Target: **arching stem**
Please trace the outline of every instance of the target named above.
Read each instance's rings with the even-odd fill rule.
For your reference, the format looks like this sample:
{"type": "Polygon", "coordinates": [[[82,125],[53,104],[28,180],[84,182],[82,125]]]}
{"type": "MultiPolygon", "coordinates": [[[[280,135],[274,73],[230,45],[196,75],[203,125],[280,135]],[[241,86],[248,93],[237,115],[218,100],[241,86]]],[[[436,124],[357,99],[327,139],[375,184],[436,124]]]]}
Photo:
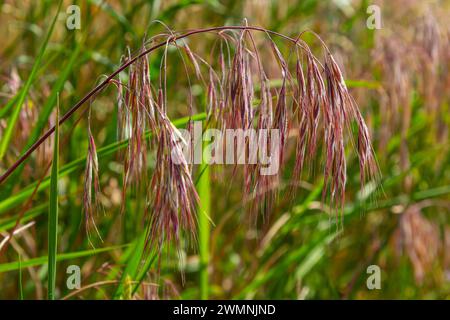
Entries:
{"type": "MultiPolygon", "coordinates": [[[[102,82],[89,92],[60,118],[59,125],[61,125],[68,119],[85,103],[103,90],[118,74],[143,57],[155,50],[181,39],[197,34],[212,32],[228,31],[235,30],[245,30],[262,32],[268,35],[272,35],[280,37],[297,45],[306,50],[302,45],[299,38],[295,39],[277,32],[258,27],[250,26],[223,26],[200,29],[195,29],[179,35],[170,35],[167,40],[159,43],[143,51],[139,54],[122,65],[102,82]]],[[[19,166],[50,136],[55,132],[55,125],[47,131],[10,167],[0,176],[0,184],[4,182],[16,169],[19,166]]]]}

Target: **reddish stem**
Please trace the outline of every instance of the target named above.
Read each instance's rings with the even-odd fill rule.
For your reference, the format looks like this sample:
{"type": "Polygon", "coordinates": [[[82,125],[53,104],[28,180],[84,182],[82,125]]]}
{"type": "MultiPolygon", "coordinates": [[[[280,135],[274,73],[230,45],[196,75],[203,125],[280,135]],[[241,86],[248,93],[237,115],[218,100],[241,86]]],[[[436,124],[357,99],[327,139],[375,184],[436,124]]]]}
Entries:
{"type": "MultiPolygon", "coordinates": [[[[153,51],[171,42],[182,39],[195,34],[227,30],[250,30],[262,32],[280,37],[297,45],[299,41],[299,38],[295,39],[277,32],[258,27],[250,26],[223,26],[221,27],[215,27],[192,30],[180,35],[171,36],[165,41],[155,45],[143,51],[133,58],[122,65],[102,82],[89,92],[65,114],[60,118],[59,123],[60,126],[70,117],[87,101],[106,87],[107,84],[117,75],[139,59],[153,51]]],[[[55,125],[47,131],[10,167],[0,176],[0,184],[1,184],[37,149],[55,130],[55,125]]]]}

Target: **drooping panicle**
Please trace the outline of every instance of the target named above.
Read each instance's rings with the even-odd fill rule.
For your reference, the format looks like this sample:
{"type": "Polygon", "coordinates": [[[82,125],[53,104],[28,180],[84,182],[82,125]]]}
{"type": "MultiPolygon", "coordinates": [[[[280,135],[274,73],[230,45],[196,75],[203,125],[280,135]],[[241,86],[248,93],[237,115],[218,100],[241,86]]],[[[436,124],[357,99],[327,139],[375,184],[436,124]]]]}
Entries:
{"type": "MultiPolygon", "coordinates": [[[[211,54],[211,61],[202,57],[185,44],[181,48],[179,42],[175,42],[177,34],[172,32],[167,37],[157,86],[152,85],[148,61],[144,55],[131,65],[127,83],[115,82],[119,90],[118,103],[119,140],[129,140],[123,157],[124,169],[123,177],[124,199],[127,186],[131,184],[145,188],[147,244],[161,249],[164,243],[175,242],[179,248],[182,239],[195,238],[197,205],[199,201],[192,175],[196,171],[186,157],[184,147],[191,145],[190,158],[194,159],[192,141],[186,141],[181,133],[171,122],[169,116],[169,99],[170,84],[166,78],[169,61],[169,46],[173,45],[181,54],[189,88],[187,106],[191,117],[195,102],[188,70],[195,73],[197,79],[203,87],[207,128],[216,125],[219,129],[256,130],[257,146],[251,144],[255,142],[250,133],[238,147],[238,140],[224,141],[223,148],[233,148],[234,165],[233,178],[237,170],[237,164],[243,164],[243,201],[251,200],[251,208],[264,208],[265,214],[271,210],[281,178],[279,166],[285,165],[291,139],[296,137],[294,175],[294,182],[302,178],[303,169],[306,165],[311,168],[318,165],[319,150],[323,152],[324,160],[323,173],[325,183],[321,199],[337,211],[343,209],[346,184],[346,133],[352,138],[352,124],[356,123],[358,134],[356,146],[360,169],[362,186],[367,179],[377,178],[377,168],[367,127],[357,106],[346,86],[341,70],[321,40],[325,53],[324,61],[320,62],[305,42],[284,37],[293,41],[295,62],[295,77],[290,72],[291,56],[286,60],[282,52],[266,31],[264,42],[260,43],[253,35],[254,29],[224,30],[218,33],[219,55],[211,54]],[[262,173],[268,163],[249,162],[255,152],[277,162],[276,171],[269,174],[262,173]],[[191,64],[191,69],[183,60],[186,55],[191,64]],[[273,59],[269,62],[266,55],[271,52],[273,59]],[[281,80],[280,85],[272,84],[272,80],[281,80]],[[147,163],[147,156],[155,160],[147,163]],[[274,78],[281,75],[281,79],[274,78]]],[[[97,166],[94,141],[90,138],[86,176],[86,185],[98,186],[97,166]]],[[[86,187],[85,202],[90,203],[93,197],[86,187]]],[[[86,205],[87,219],[91,219],[91,208],[86,205]]],[[[192,135],[193,123],[188,121],[187,129],[192,135]]]]}

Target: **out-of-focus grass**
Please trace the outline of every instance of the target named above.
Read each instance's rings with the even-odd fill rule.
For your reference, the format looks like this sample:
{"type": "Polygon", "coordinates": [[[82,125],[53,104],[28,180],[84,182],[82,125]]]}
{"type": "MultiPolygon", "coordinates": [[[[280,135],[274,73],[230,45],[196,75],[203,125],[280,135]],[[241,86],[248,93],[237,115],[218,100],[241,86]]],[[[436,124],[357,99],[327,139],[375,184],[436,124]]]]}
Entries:
{"type": "Polygon", "coordinates": [[[58,15],[60,9],[63,1],[60,0],[57,7],[55,16],[53,19],[40,48],[32,69],[29,76],[28,76],[25,84],[21,91],[14,108],[12,108],[12,112],[7,125],[6,129],[3,133],[2,138],[0,145],[0,159],[3,158],[9,146],[9,143],[13,134],[14,129],[24,102],[32,83],[36,77],[37,71],[40,65],[49,41],[54,29],[55,25],[58,15]]]}

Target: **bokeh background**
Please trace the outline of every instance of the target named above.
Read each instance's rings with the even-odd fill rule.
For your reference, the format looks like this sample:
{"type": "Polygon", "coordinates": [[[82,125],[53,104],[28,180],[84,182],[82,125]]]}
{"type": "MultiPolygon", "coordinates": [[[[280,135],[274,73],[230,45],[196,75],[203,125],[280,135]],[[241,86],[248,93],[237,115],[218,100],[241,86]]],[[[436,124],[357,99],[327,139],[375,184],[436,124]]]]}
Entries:
{"type": "MultiPolygon", "coordinates": [[[[165,31],[166,26],[176,31],[226,25],[241,25],[243,21],[294,37],[304,30],[311,29],[321,36],[334,55],[369,126],[382,177],[379,188],[370,184],[360,191],[358,162],[349,154],[344,229],[338,232],[330,220],[330,210],[321,202],[322,176],[320,170],[300,181],[294,197],[287,197],[293,169],[292,157],[285,166],[278,189],[277,203],[266,217],[252,221],[243,202],[243,187],[238,178],[231,181],[226,171],[213,167],[211,177],[211,220],[209,273],[209,297],[215,299],[450,299],[450,154],[449,150],[450,100],[450,29],[448,24],[450,1],[418,0],[375,1],[361,0],[254,0],[244,1],[222,0],[132,0],[64,1],[53,33],[21,111],[11,142],[0,164],[1,173],[14,162],[35,133],[34,129],[41,120],[43,129],[55,124],[55,92],[60,92],[60,112],[66,111],[119,65],[123,56],[138,50],[146,38],[165,31]],[[67,30],[64,9],[73,4],[81,7],[81,30],[67,30]],[[381,272],[381,290],[369,290],[366,285],[368,265],[379,265],[381,272]],[[382,29],[369,29],[366,23],[370,4],[381,8],[382,29]],[[45,110],[49,112],[46,118],[39,117],[45,110]]],[[[84,229],[82,206],[84,166],[83,161],[60,179],[59,261],[57,277],[57,297],[74,299],[153,298],[195,299],[200,297],[198,249],[192,248],[183,251],[180,259],[174,250],[166,252],[141,275],[142,232],[142,201],[130,191],[125,214],[121,213],[121,163],[114,153],[100,159],[101,202],[106,214],[98,219],[98,228],[104,240],[91,247],[84,229]],[[68,290],[66,267],[75,264],[81,267],[81,290],[68,290]]],[[[1,0],[0,5],[0,136],[2,140],[14,104],[10,102],[24,86],[57,7],[57,1],[19,1],[1,0]]],[[[41,299],[46,297],[48,187],[44,186],[33,198],[30,206],[23,214],[20,227],[32,223],[14,237],[0,255],[0,299],[41,299]]],[[[52,155],[52,138],[33,155],[19,175],[0,186],[0,242],[13,227],[36,182],[41,178],[52,155]]],[[[116,141],[116,92],[109,87],[92,102],[91,126],[99,148],[116,141]]],[[[61,165],[87,156],[87,116],[80,113],[62,126],[61,165]]],[[[182,63],[175,52],[169,52],[168,84],[171,120],[186,116],[188,83],[182,63]]],[[[200,56],[208,57],[215,40],[210,35],[189,38],[189,45],[200,56]]],[[[151,73],[158,76],[162,51],[151,54],[151,73]]],[[[318,40],[306,33],[303,38],[321,56],[318,40]]],[[[195,82],[192,89],[197,100],[205,96],[205,90],[195,82]]]]}

